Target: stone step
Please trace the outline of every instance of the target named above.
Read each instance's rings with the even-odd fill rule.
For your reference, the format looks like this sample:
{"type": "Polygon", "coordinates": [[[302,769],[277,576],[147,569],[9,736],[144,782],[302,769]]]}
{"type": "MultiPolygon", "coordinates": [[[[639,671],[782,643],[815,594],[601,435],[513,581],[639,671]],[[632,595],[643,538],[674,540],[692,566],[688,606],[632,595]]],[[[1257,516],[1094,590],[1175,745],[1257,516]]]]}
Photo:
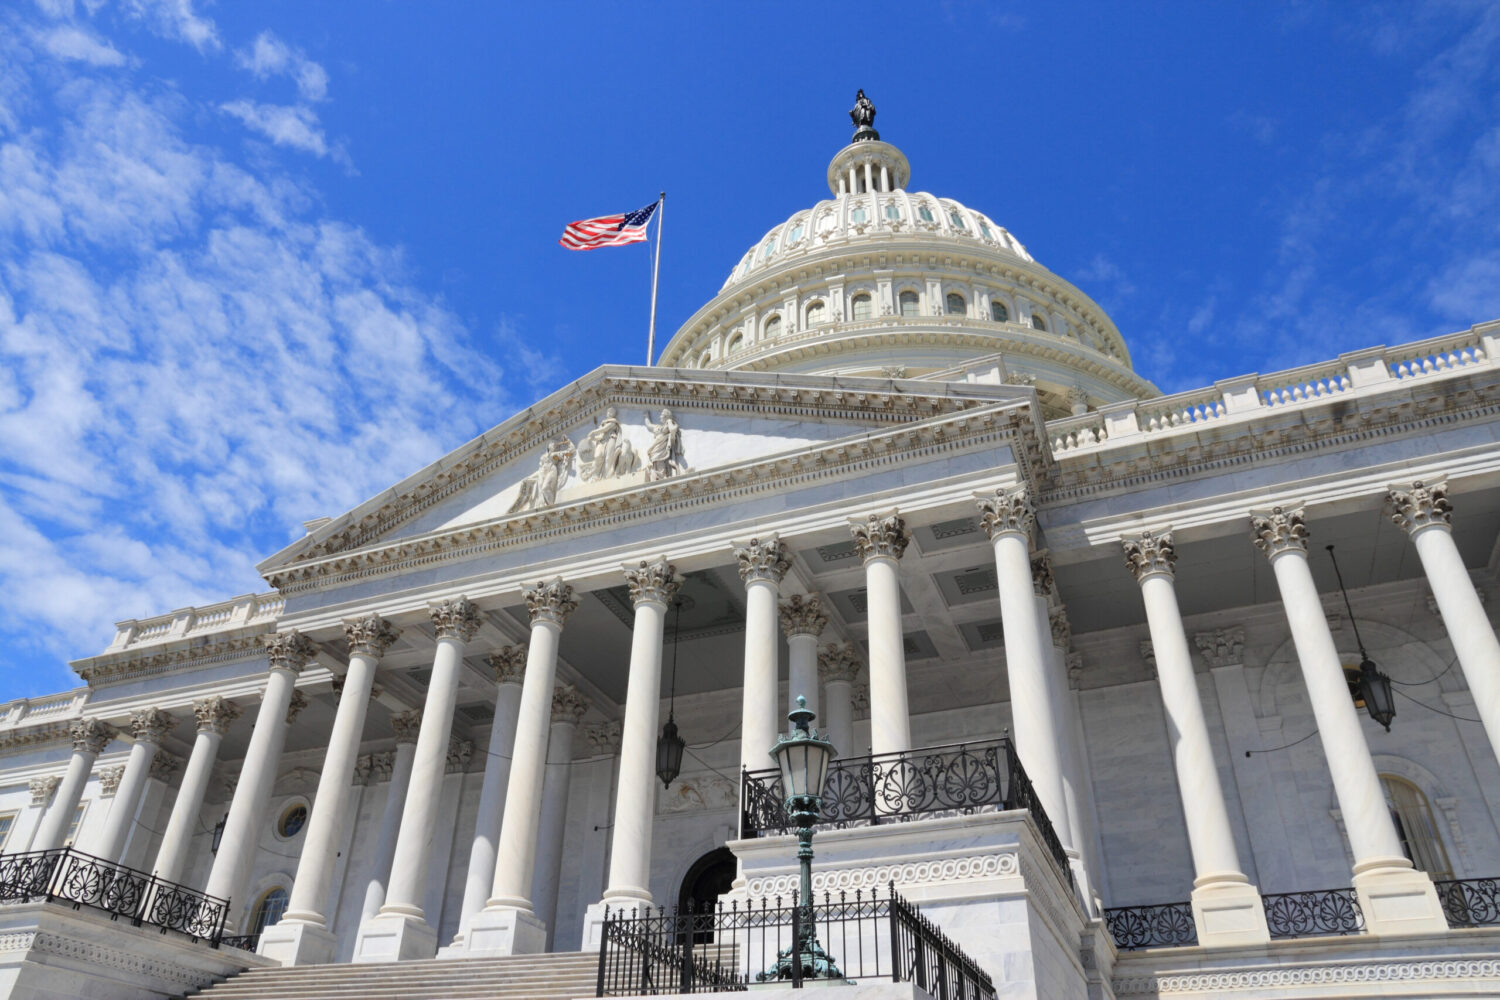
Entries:
{"type": "Polygon", "coordinates": [[[597,979],[597,954],[575,952],[556,954],[372,964],[340,964],[251,970],[189,995],[196,1000],[412,1000],[572,1000],[593,995],[597,979]]]}

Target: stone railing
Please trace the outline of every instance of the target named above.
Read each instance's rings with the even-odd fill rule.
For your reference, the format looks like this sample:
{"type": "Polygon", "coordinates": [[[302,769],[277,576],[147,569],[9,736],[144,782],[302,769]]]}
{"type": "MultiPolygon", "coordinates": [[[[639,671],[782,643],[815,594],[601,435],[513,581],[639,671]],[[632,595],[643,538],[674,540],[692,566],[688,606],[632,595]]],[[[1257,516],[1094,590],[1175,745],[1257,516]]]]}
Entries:
{"type": "Polygon", "coordinates": [[[256,595],[247,595],[210,605],[185,609],[143,620],[128,620],[116,623],[117,633],[107,652],[118,652],[142,644],[166,641],[192,635],[272,621],[281,613],[286,599],[282,595],[272,592],[256,595]]]}
{"type": "Polygon", "coordinates": [[[82,707],[89,694],[88,688],[81,688],[71,691],[39,698],[22,698],[0,705],[0,729],[8,729],[12,727],[66,719],[80,715],[82,707]]]}
{"type": "Polygon", "coordinates": [[[1338,359],[1265,375],[1250,375],[1215,383],[1214,387],[1145,400],[1109,404],[1098,411],[1048,422],[1048,437],[1055,457],[1093,450],[1108,444],[1203,427],[1230,418],[1242,418],[1260,411],[1313,405],[1333,397],[1410,383],[1416,379],[1442,378],[1500,362],[1500,324],[1489,325],[1393,348],[1378,348],[1342,355],[1338,359]]]}

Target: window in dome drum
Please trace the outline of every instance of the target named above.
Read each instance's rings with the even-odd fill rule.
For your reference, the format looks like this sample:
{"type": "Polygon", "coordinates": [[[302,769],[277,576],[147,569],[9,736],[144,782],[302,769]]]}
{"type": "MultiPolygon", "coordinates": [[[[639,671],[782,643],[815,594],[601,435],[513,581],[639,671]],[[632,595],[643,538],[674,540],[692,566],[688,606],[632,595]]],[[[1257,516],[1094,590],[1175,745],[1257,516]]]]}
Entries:
{"type": "Polygon", "coordinates": [[[961,230],[966,228],[964,223],[960,215],[957,211],[950,211],[950,220],[954,227],[961,230]]]}
{"type": "Polygon", "coordinates": [[[919,297],[917,293],[909,291],[900,293],[899,300],[900,312],[902,316],[911,317],[919,316],[919,297]]]}
{"type": "Polygon", "coordinates": [[[894,221],[899,221],[901,217],[900,208],[893,202],[886,204],[885,211],[885,215],[887,219],[894,221]]]}
{"type": "Polygon", "coordinates": [[[926,205],[919,207],[919,217],[925,222],[934,222],[934,217],[930,209],[926,205]]]}
{"type": "Polygon", "coordinates": [[[999,322],[1008,322],[1008,310],[1003,302],[992,300],[990,308],[992,320],[999,322]]]}
{"type": "Polygon", "coordinates": [[[852,317],[855,321],[871,319],[872,303],[871,296],[867,294],[858,294],[852,300],[852,317]]]}
{"type": "Polygon", "coordinates": [[[864,223],[867,219],[867,214],[864,208],[859,207],[852,210],[850,216],[851,222],[856,223],[864,223]]]}
{"type": "Polygon", "coordinates": [[[946,312],[950,315],[959,315],[961,316],[966,314],[966,301],[962,295],[955,293],[949,293],[946,297],[946,312]]]}

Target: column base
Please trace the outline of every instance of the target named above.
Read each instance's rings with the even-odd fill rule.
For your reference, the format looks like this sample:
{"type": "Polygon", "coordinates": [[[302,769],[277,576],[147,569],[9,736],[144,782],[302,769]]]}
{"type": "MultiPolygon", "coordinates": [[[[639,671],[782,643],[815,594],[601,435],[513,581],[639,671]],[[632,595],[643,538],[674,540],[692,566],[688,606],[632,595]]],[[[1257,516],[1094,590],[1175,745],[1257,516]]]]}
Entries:
{"type": "Polygon", "coordinates": [[[1367,934],[1390,935],[1447,932],[1448,925],[1431,879],[1426,873],[1414,868],[1404,858],[1397,862],[1378,862],[1356,867],[1352,882],[1364,917],[1367,934]]]}
{"type": "Polygon", "coordinates": [[[485,909],[476,914],[469,925],[464,946],[466,957],[480,957],[525,954],[540,954],[546,951],[547,925],[531,911],[508,906],[485,909]]]}
{"type": "Polygon", "coordinates": [[[361,923],[352,958],[353,963],[395,962],[418,959],[435,958],[437,933],[422,917],[401,913],[381,913],[361,923]]]}
{"type": "Polygon", "coordinates": [[[298,920],[283,920],[262,931],[257,950],[258,954],[287,966],[315,965],[332,963],[337,949],[337,937],[324,925],[298,920]]]}
{"type": "Polygon", "coordinates": [[[1268,943],[1270,939],[1262,898],[1257,888],[1241,874],[1197,878],[1191,896],[1191,905],[1199,946],[1212,947],[1268,943]]]}

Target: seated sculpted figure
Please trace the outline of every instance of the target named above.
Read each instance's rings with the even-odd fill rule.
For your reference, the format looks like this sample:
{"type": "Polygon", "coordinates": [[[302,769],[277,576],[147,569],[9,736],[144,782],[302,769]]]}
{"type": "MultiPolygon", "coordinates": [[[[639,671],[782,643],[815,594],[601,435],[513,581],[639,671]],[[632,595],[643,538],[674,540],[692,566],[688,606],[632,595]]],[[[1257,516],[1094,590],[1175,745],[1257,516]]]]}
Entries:
{"type": "Polygon", "coordinates": [[[567,480],[569,467],[575,455],[572,443],[566,438],[560,437],[550,442],[539,458],[537,471],[522,481],[519,492],[508,513],[539,509],[555,503],[558,490],[567,480]]]}
{"type": "Polygon", "coordinates": [[[637,456],[630,442],[623,436],[622,427],[615,407],[608,407],[598,426],[587,434],[578,446],[577,455],[580,476],[585,482],[617,477],[634,471],[637,464],[637,456]]]}

